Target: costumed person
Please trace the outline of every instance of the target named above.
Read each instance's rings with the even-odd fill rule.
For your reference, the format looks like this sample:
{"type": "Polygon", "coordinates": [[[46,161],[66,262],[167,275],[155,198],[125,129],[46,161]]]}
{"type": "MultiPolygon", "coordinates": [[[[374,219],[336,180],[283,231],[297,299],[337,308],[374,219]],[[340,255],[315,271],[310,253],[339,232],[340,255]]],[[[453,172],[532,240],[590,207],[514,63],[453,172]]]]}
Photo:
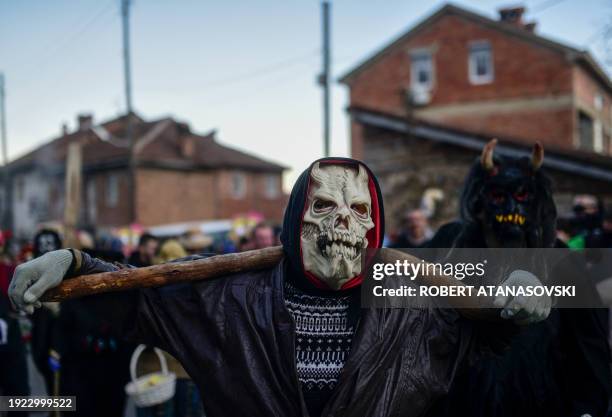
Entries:
{"type": "MultiPolygon", "coordinates": [[[[272,268],[232,274],[211,280],[88,297],[87,302],[104,311],[108,320],[122,326],[124,333],[134,341],[162,348],[178,359],[199,388],[206,416],[311,416],[341,415],[349,417],[421,416],[448,389],[457,368],[465,360],[479,354],[482,346],[474,341],[472,322],[455,309],[390,309],[360,308],[360,286],[364,280],[361,257],[364,249],[380,248],[384,235],[383,204],[376,178],[362,162],[344,158],[325,158],[315,162],[301,174],[293,188],[285,213],[281,238],[285,257],[272,268]]],[[[116,270],[117,266],[92,258],[76,250],[60,250],[18,267],[9,291],[12,300],[21,310],[33,312],[45,291],[76,275],[116,270]]],[[[531,297],[508,299],[497,327],[514,326],[513,320],[538,321],[549,313],[531,297]]],[[[503,285],[539,285],[537,278],[520,282],[509,277],[503,285]]]]}
{"type": "MultiPolygon", "coordinates": [[[[160,416],[169,417],[199,417],[203,416],[202,402],[197,388],[185,370],[176,359],[167,353],[162,351],[168,366],[168,370],[176,375],[175,395],[169,400],[163,403],[149,407],[137,407],[136,412],[138,417],[156,417],[160,416]]],[[[154,264],[162,264],[178,259],[186,257],[187,253],[181,244],[176,239],[168,239],[161,246],[158,254],[154,260],[154,264]]],[[[151,374],[159,371],[160,366],[158,357],[152,349],[147,349],[142,354],[137,367],[137,375],[151,374]]]]}
{"type": "MultiPolygon", "coordinates": [[[[464,415],[473,417],[532,416],[604,416],[607,410],[610,387],[610,354],[607,342],[607,309],[554,309],[548,319],[521,329],[501,356],[485,355],[459,372],[449,393],[428,415],[432,417],[464,415]]],[[[460,220],[443,226],[428,245],[434,248],[559,248],[564,245],[555,239],[556,208],[553,199],[552,182],[541,167],[544,155],[542,146],[538,143],[534,146],[532,157],[515,158],[494,155],[496,140],[492,140],[484,148],[480,159],[475,162],[466,179],[461,200],[460,220]]],[[[580,283],[596,295],[592,283],[584,282],[586,274],[579,270],[568,272],[575,284],[580,283]]]]}

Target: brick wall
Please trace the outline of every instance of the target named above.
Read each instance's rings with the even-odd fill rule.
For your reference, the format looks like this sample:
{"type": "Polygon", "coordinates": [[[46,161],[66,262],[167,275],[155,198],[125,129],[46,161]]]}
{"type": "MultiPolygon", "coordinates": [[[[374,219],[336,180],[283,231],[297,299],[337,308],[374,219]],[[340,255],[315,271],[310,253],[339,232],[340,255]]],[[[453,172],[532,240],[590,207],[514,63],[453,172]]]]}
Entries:
{"type": "Polygon", "coordinates": [[[218,193],[219,201],[218,212],[221,213],[223,218],[229,218],[233,216],[245,214],[250,211],[256,211],[261,213],[268,219],[272,221],[278,222],[282,219],[287,199],[286,195],[283,194],[281,184],[281,174],[252,172],[237,170],[220,170],[217,175],[218,193]],[[266,185],[267,177],[271,175],[277,177],[278,192],[276,196],[270,196],[266,195],[266,185]],[[235,175],[244,177],[245,185],[244,191],[242,195],[236,195],[233,183],[235,175]]]}
{"type": "MultiPolygon", "coordinates": [[[[408,39],[392,48],[380,59],[356,75],[350,82],[350,105],[402,116],[412,114],[431,121],[494,136],[507,136],[531,142],[537,140],[564,147],[572,147],[574,142],[574,120],[573,99],[575,74],[573,65],[563,54],[457,15],[450,14],[441,17],[408,39]],[[434,78],[430,102],[427,106],[409,108],[406,93],[410,85],[410,50],[426,48],[433,52],[434,78]],[[490,84],[471,85],[468,76],[469,43],[484,40],[490,43],[493,57],[494,79],[490,84]]],[[[362,157],[360,132],[353,126],[352,148],[354,157],[362,157]]]]}
{"type": "MultiPolygon", "coordinates": [[[[612,136],[612,95],[582,67],[576,66],[573,70],[573,78],[576,107],[576,112],[580,111],[585,113],[595,121],[601,123],[603,144],[602,152],[606,154],[612,154],[612,146],[610,139],[612,136]],[[599,108],[596,98],[598,95],[601,99],[599,108]]],[[[579,134],[576,122],[573,130],[575,143],[577,143],[579,134]]]]}
{"type": "Polygon", "coordinates": [[[94,225],[98,227],[107,227],[125,225],[129,224],[130,218],[129,210],[130,204],[130,198],[128,194],[128,178],[126,170],[112,170],[89,175],[85,177],[83,183],[84,189],[82,193],[83,208],[82,215],[87,224],[94,225]],[[116,187],[117,197],[110,200],[110,187],[116,187]],[[91,205],[95,205],[94,214],[95,218],[91,219],[91,205]],[[116,182],[114,186],[110,182],[116,182]],[[94,188],[88,190],[89,186],[94,188]],[[93,197],[88,194],[92,193],[93,197]]]}
{"type": "MultiPolygon", "coordinates": [[[[445,193],[445,200],[437,206],[436,214],[432,221],[434,227],[458,217],[459,200],[465,178],[472,164],[478,157],[480,153],[460,147],[442,144],[414,137],[374,128],[363,127],[365,160],[379,180],[384,199],[387,233],[391,233],[399,228],[402,215],[406,210],[418,207],[424,192],[429,188],[439,188],[445,193]]],[[[575,194],[582,193],[586,190],[603,198],[606,204],[612,203],[612,190],[609,183],[562,172],[548,170],[553,180],[555,189],[555,196],[560,214],[568,213],[571,208],[571,200],[575,194]]]]}
{"type": "Polygon", "coordinates": [[[145,226],[149,226],[169,223],[211,219],[216,217],[215,209],[216,197],[214,182],[214,173],[198,171],[188,172],[154,169],[137,169],[137,210],[138,222],[145,226]]]}

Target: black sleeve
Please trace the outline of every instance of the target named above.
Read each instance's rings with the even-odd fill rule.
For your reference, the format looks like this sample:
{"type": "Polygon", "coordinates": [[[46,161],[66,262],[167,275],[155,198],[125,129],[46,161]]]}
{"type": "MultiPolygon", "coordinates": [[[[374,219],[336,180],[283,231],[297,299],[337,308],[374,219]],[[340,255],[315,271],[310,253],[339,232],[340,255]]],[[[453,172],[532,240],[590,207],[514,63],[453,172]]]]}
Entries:
{"type": "MultiPolygon", "coordinates": [[[[199,313],[199,305],[192,284],[186,283],[156,288],[107,293],[83,298],[86,303],[99,317],[103,317],[109,322],[113,323],[114,329],[121,337],[135,343],[141,343],[159,347],[176,356],[176,352],[183,351],[188,341],[188,335],[177,333],[176,328],[185,326],[176,325],[190,320],[195,322],[199,313]]],[[[125,266],[107,263],[101,260],[79,252],[82,258],[75,269],[74,275],[84,275],[117,270],[125,266]]],[[[182,259],[179,261],[202,259],[201,255],[182,259]]]]}
{"type": "Polygon", "coordinates": [[[563,344],[567,361],[564,368],[568,406],[570,416],[580,416],[584,414],[589,414],[594,416],[605,415],[611,394],[610,351],[608,343],[608,334],[609,328],[608,309],[562,309],[561,320],[563,344]]]}

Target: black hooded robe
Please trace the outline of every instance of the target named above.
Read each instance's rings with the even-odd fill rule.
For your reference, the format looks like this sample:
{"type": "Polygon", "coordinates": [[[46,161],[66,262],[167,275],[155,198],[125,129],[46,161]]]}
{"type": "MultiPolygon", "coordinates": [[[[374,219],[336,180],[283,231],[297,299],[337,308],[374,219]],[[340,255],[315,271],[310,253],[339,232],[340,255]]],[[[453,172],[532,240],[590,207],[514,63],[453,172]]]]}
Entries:
{"type": "MultiPolygon", "coordinates": [[[[448,394],[429,412],[428,417],[445,417],[467,415],[472,417],[555,416],[579,417],[583,415],[606,416],[611,390],[610,367],[610,351],[607,340],[608,332],[608,310],[603,308],[581,309],[553,309],[546,320],[520,328],[508,347],[501,354],[484,356],[460,370],[448,394]]],[[[481,248],[486,247],[482,232],[474,225],[469,226],[459,221],[443,225],[427,246],[434,248],[481,248]]],[[[585,279],[584,272],[565,273],[578,279],[585,279]]]]}
{"type": "MultiPolygon", "coordinates": [[[[207,416],[292,417],[309,416],[296,371],[294,324],[285,304],[283,285],[290,275],[302,273],[299,237],[310,173],[310,167],[300,177],[294,187],[285,213],[283,239],[285,258],[277,265],[269,269],[230,275],[216,279],[164,287],[90,297],[88,301],[110,320],[118,324],[132,341],[160,347],[178,359],[199,388],[207,416]]],[[[469,355],[474,355],[478,349],[471,322],[450,309],[361,309],[349,356],[341,372],[338,383],[320,415],[353,417],[420,416],[447,390],[460,363],[469,355]]],[[[76,258],[83,257],[73,274],[77,275],[116,270],[116,266],[77,252],[76,258]]],[[[383,219],[382,197],[374,176],[368,170],[373,186],[369,189],[383,219]]],[[[355,160],[332,158],[320,162],[361,163],[355,160]]],[[[377,231],[381,243],[384,230],[382,224],[377,231]]],[[[292,276],[293,281],[303,281],[302,277],[292,276]]]]}

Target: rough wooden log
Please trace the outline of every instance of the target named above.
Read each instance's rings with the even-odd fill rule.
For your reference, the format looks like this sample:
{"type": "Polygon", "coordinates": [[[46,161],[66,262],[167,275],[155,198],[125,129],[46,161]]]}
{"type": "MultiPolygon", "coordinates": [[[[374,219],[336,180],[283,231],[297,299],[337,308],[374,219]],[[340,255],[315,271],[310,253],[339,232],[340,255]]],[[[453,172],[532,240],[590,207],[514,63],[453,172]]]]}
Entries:
{"type": "MultiPolygon", "coordinates": [[[[43,297],[43,301],[61,301],[90,295],[141,288],[156,287],[172,284],[210,279],[230,274],[269,268],[277,264],[281,259],[283,255],[282,247],[278,246],[263,249],[231,254],[220,255],[198,260],[170,263],[148,267],[121,270],[82,276],[64,280],[59,286],[48,291],[43,297]]],[[[465,316],[479,319],[496,318],[498,312],[472,308],[482,301],[471,297],[449,297],[449,304],[456,308],[461,309],[465,316]]],[[[463,286],[463,283],[448,275],[438,275],[434,276],[420,276],[420,285],[437,286],[463,286]]],[[[383,249],[380,254],[382,261],[391,263],[397,260],[407,260],[413,263],[419,263],[423,261],[413,256],[393,249],[383,249]]]]}
{"type": "Polygon", "coordinates": [[[170,284],[208,279],[230,274],[248,271],[265,269],[275,265],[282,259],[282,248],[278,246],[264,249],[231,254],[220,255],[198,260],[163,264],[147,267],[131,269],[126,269],[110,272],[86,275],[64,280],[59,286],[48,291],[43,297],[43,301],[61,301],[96,294],[134,289],[138,288],[157,287],[170,284]]]}

